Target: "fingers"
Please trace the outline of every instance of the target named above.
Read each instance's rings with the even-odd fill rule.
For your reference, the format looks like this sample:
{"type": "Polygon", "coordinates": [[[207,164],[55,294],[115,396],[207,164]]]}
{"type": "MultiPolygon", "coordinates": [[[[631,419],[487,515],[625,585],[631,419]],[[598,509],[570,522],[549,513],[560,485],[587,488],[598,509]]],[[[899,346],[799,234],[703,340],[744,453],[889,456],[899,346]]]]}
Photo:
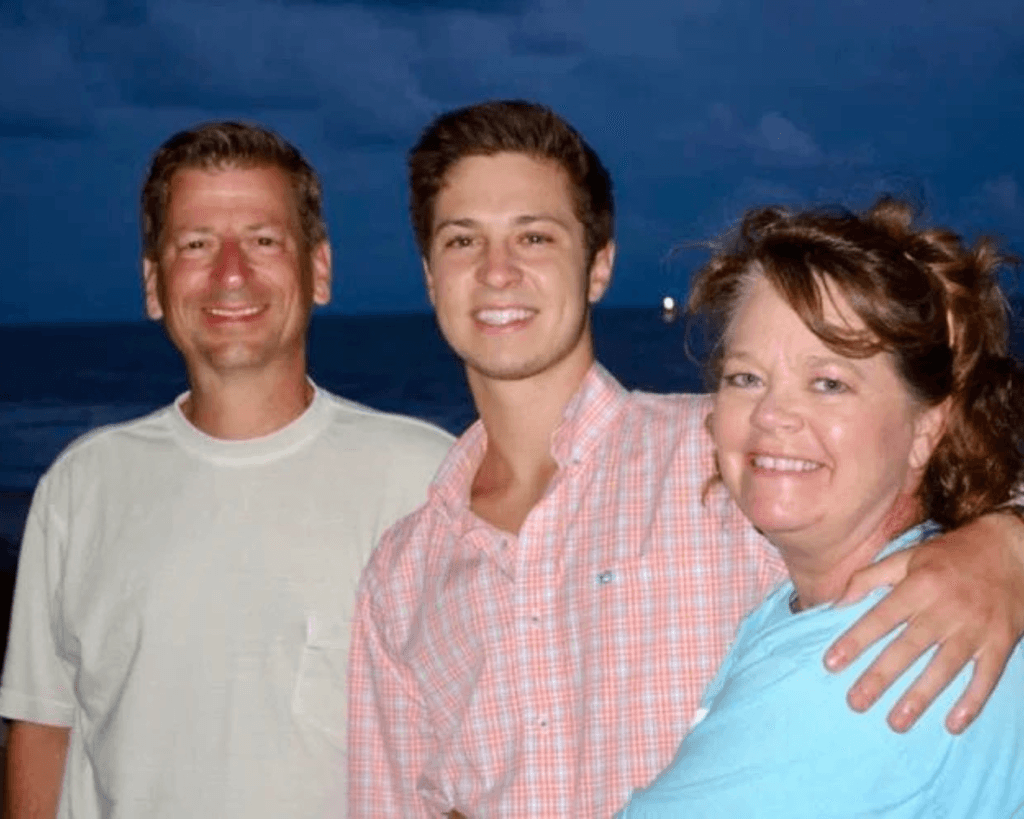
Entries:
{"type": "MultiPolygon", "coordinates": [[[[932,634],[926,629],[911,625],[902,631],[879,655],[853,685],[847,695],[848,702],[854,710],[863,711],[871,707],[891,684],[912,666],[934,643],[932,634]]],[[[911,689],[914,695],[911,699],[911,705],[918,705],[923,692],[920,686],[920,677],[911,689]]],[[[942,684],[949,683],[947,678],[942,684]]],[[[959,667],[965,663],[965,658],[959,667]]]]}
{"type": "Polygon", "coordinates": [[[998,644],[990,651],[984,652],[977,658],[972,678],[965,692],[961,695],[948,715],[946,721],[946,727],[953,734],[959,733],[966,729],[981,711],[999,680],[1005,667],[1007,658],[1003,655],[1010,653],[1014,644],[1009,638],[1004,646],[998,644]]]}
{"type": "MultiPolygon", "coordinates": [[[[848,692],[847,701],[852,709],[866,711],[926,652],[934,646],[939,647],[922,672],[889,712],[887,719],[892,729],[902,732],[910,728],[965,666],[973,662],[974,668],[970,683],[946,717],[946,726],[953,734],[963,731],[981,710],[998,681],[1015,641],[1010,630],[993,627],[981,630],[972,628],[946,629],[944,618],[919,615],[912,619],[861,675],[848,692]]],[[[894,591],[868,612],[835,643],[826,657],[826,664],[831,669],[830,659],[836,654],[848,657],[847,664],[865,648],[891,630],[891,624],[907,617],[907,608],[894,591]]]]}
{"type": "Polygon", "coordinates": [[[896,732],[904,732],[910,729],[915,722],[972,659],[971,647],[962,641],[951,641],[939,647],[923,671],[913,684],[899,699],[887,716],[888,723],[896,732]]]}
{"type": "MultiPolygon", "coordinates": [[[[913,614],[915,610],[909,603],[905,603],[899,586],[877,603],[834,642],[825,655],[825,665],[830,671],[837,672],[845,668],[852,662],[868,647],[890,632],[897,628],[913,614]]],[[[871,706],[869,702],[864,708],[871,706]]]]}
{"type": "Polygon", "coordinates": [[[842,596],[836,601],[835,605],[847,605],[858,601],[875,588],[882,586],[894,586],[906,577],[911,557],[910,551],[902,551],[861,569],[852,576],[842,596]]]}

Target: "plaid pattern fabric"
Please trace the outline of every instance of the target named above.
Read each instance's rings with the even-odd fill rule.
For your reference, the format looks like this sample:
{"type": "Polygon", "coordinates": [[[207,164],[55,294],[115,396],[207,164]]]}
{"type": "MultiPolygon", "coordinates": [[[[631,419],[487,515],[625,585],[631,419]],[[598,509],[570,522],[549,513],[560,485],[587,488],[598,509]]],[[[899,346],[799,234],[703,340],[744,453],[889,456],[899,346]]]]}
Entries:
{"type": "Polygon", "coordinates": [[[487,442],[479,423],[460,439],[439,472],[426,505],[386,533],[362,578],[356,610],[350,666],[349,813],[351,817],[437,816],[454,808],[472,817],[608,817],[625,803],[632,789],[646,784],[670,761],[739,622],[785,574],[782,562],[717,486],[702,502],[703,489],[713,470],[713,455],[703,422],[710,406],[705,397],[628,393],[596,364],[567,408],[551,450],[560,467],[541,502],[530,512],[517,537],[496,529],[469,512],[469,489],[487,442]]]}

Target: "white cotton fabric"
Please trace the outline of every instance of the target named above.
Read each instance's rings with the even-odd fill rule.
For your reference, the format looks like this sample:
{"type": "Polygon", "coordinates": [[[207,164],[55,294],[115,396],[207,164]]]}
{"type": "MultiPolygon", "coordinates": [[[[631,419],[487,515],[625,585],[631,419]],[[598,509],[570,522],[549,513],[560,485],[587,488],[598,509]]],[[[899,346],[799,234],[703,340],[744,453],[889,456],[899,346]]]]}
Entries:
{"type": "Polygon", "coordinates": [[[0,714],[8,718],[72,727],[59,817],[218,817],[318,817],[345,804],[346,667],[353,601],[360,572],[382,531],[425,500],[427,486],[452,439],[427,423],[371,411],[318,390],[304,415],[273,435],[249,441],[215,440],[192,427],[175,404],[141,419],[97,431],[72,444],[43,477],[34,498],[23,541],[7,657],[0,686],[0,714]]]}

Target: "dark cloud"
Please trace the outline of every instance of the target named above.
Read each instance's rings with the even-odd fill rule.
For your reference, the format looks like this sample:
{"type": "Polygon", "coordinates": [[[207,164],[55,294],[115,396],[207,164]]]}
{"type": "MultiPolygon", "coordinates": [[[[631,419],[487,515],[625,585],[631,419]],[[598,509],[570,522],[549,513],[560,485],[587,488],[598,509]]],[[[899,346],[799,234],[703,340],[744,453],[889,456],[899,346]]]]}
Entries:
{"type": "Polygon", "coordinates": [[[0,28],[0,90],[0,136],[26,138],[58,139],[77,138],[92,131],[92,113],[87,86],[71,52],[68,37],[59,31],[40,31],[27,28],[0,28]]]}
{"type": "MultiPolygon", "coordinates": [[[[1018,138],[1024,124],[1024,29],[1018,23],[1020,0],[888,0],[883,21],[859,0],[784,0],[766,5],[758,0],[460,0],[157,0],[0,0],[0,165],[4,170],[3,216],[17,236],[75,219],[62,241],[38,252],[45,230],[3,268],[5,288],[14,268],[36,281],[32,307],[24,307],[3,287],[3,316],[45,318],[44,291],[57,291],[62,268],[73,270],[79,258],[113,258],[135,300],[135,200],[144,157],[167,135],[199,119],[231,116],[263,121],[298,142],[323,173],[338,257],[343,309],[401,309],[422,304],[415,254],[405,220],[403,154],[427,121],[442,110],[496,96],[532,98],[556,108],[586,135],[613,172],[619,205],[620,266],[612,302],[650,300],[649,288],[664,284],[662,258],[674,241],[713,236],[750,203],[840,201],[863,206],[895,180],[913,179],[932,208],[952,225],[972,223],[1024,238],[1018,138]],[[95,188],[118,189],[120,195],[97,207],[95,188]],[[66,155],[61,174],[47,175],[54,153],[66,155]],[[408,275],[399,284],[380,273],[399,270],[408,275]]],[[[94,296],[68,288],[67,310],[128,304],[126,291],[96,287],[94,296]]]]}
{"type": "Polygon", "coordinates": [[[0,138],[56,140],[77,139],[90,135],[93,131],[90,123],[83,121],[74,121],[58,118],[50,119],[28,115],[0,111],[0,138]]]}
{"type": "Polygon", "coordinates": [[[147,0],[106,0],[104,22],[119,25],[140,25],[148,19],[148,9],[147,0]]]}
{"type": "Polygon", "coordinates": [[[326,113],[323,119],[323,134],[327,141],[335,146],[359,151],[390,148],[403,149],[412,144],[416,133],[413,128],[402,128],[392,123],[382,122],[377,112],[370,110],[361,110],[353,106],[335,107],[326,113]]]}
{"type": "Polygon", "coordinates": [[[519,27],[510,37],[510,47],[513,52],[522,54],[540,56],[559,57],[582,53],[583,48],[580,42],[565,32],[550,32],[527,30],[523,27],[519,27]]]}
{"type": "Polygon", "coordinates": [[[530,0],[283,0],[285,5],[299,6],[304,5],[360,5],[368,8],[385,9],[393,9],[426,13],[441,11],[471,11],[483,14],[518,14],[527,10],[531,4],[530,0]]]}

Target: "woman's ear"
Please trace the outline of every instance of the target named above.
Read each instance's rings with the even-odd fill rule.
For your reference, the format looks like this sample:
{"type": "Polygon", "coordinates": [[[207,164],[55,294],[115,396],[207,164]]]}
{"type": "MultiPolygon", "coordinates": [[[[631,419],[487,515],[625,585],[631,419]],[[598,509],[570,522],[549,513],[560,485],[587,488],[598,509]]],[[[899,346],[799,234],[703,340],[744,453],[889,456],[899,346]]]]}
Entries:
{"type": "Polygon", "coordinates": [[[948,398],[935,406],[926,408],[920,413],[915,421],[914,437],[909,456],[909,463],[912,469],[924,469],[945,432],[950,410],[950,399],[948,398]]]}

